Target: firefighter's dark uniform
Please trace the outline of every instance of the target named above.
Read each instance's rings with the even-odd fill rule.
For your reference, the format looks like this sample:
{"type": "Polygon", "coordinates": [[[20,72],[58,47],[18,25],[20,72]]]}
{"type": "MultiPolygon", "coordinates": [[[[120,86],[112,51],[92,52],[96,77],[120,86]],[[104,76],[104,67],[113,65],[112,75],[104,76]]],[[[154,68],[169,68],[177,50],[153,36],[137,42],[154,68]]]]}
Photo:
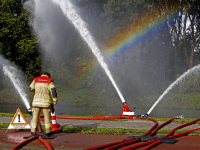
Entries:
{"type": "Polygon", "coordinates": [[[43,111],[44,117],[44,121],[46,134],[50,133],[51,131],[51,109],[50,107],[52,99],[53,99],[53,103],[56,104],[57,102],[57,95],[55,86],[52,79],[50,78],[46,75],[41,75],[41,76],[34,79],[29,88],[31,92],[32,91],[35,92],[35,93],[32,104],[32,109],[33,117],[30,124],[31,128],[31,133],[35,133],[36,131],[37,126],[39,118],[40,112],[43,111]]]}

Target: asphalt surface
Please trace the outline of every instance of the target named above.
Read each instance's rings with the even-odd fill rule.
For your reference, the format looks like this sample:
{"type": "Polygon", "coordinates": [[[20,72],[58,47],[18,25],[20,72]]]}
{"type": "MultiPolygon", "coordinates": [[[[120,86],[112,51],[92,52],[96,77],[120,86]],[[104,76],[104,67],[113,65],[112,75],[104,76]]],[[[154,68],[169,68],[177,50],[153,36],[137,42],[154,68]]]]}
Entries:
{"type": "MultiPolygon", "coordinates": [[[[132,135],[119,135],[93,134],[71,133],[58,133],[55,139],[45,139],[49,144],[55,147],[59,147],[64,149],[68,148],[81,150],[82,149],[97,146],[114,142],[120,141],[132,135]]],[[[137,129],[150,129],[154,124],[153,122],[134,119],[132,120],[120,122],[121,121],[117,121],[94,120],[87,120],[65,119],[57,119],[56,121],[62,126],[84,127],[101,128],[114,128],[137,129]]],[[[195,150],[200,149],[200,136],[184,136],[176,139],[180,141],[179,142],[172,144],[167,143],[163,143],[153,148],[155,150],[179,149],[188,150],[190,149],[195,150]]],[[[6,134],[6,130],[0,130],[0,143],[9,143],[16,144],[20,143],[24,141],[23,137],[31,134],[27,131],[9,130],[6,134]]],[[[161,129],[173,129],[182,123],[174,123],[172,122],[161,129]]],[[[13,117],[0,117],[0,123],[10,123],[13,117]]],[[[37,139],[24,146],[26,147],[32,145],[44,145],[37,139]]],[[[200,128],[200,125],[196,124],[188,126],[181,129],[189,129],[187,130],[193,129],[200,128]]],[[[31,118],[25,118],[30,123],[31,118]]],[[[44,146],[38,149],[48,149],[44,146]]],[[[31,147],[26,149],[31,150],[31,147]]],[[[160,125],[163,122],[159,122],[160,125]]],[[[138,148],[141,149],[143,148],[138,148]]]]}
{"type": "MultiPolygon", "coordinates": [[[[154,122],[142,120],[135,119],[127,121],[119,122],[121,121],[115,121],[97,120],[86,120],[68,119],[56,119],[57,123],[58,123],[62,126],[82,127],[86,127],[101,128],[116,128],[133,129],[150,129],[154,124],[154,122]]],[[[178,126],[182,124],[180,123],[173,123],[173,122],[163,127],[162,129],[173,129],[178,126]]],[[[9,123],[12,121],[13,117],[0,117],[0,123],[9,123]]],[[[191,129],[200,128],[200,125],[196,124],[195,124],[188,126],[181,129],[191,129]]],[[[31,118],[30,117],[25,117],[29,124],[31,120],[31,118]]],[[[164,122],[158,122],[160,124],[164,122]]],[[[43,122],[40,123],[43,125],[43,122]]]]}

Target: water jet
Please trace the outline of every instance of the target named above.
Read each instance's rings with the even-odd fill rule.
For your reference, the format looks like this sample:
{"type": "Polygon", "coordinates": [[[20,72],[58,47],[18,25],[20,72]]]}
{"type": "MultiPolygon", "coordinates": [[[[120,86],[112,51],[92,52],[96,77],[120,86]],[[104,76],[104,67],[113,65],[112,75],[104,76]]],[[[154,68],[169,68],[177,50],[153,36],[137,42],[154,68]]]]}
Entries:
{"type": "MultiPolygon", "coordinates": [[[[105,61],[100,49],[99,49],[92,36],[90,32],[87,28],[85,23],[78,14],[75,10],[73,6],[70,2],[71,1],[59,0],[53,0],[54,3],[58,4],[62,11],[66,16],[72,23],[78,31],[82,38],[88,45],[102,67],[105,71],[107,75],[117,92],[122,102],[125,106],[126,107],[125,110],[127,111],[123,111],[124,114],[125,115],[132,116],[135,114],[129,108],[116,83],[105,61]],[[127,108],[126,106],[127,105],[127,108]]],[[[124,109],[124,105],[122,108],[122,110],[124,109]]]]}
{"type": "Polygon", "coordinates": [[[156,101],[152,106],[147,113],[149,116],[150,114],[157,105],[163,98],[166,94],[168,94],[171,89],[177,85],[182,81],[188,77],[191,77],[189,76],[193,73],[197,73],[200,69],[200,64],[198,65],[197,65],[192,68],[188,70],[184,73],[171,84],[170,85],[163,93],[156,101]]]}
{"type": "Polygon", "coordinates": [[[9,78],[17,91],[21,98],[27,109],[30,109],[30,105],[25,92],[22,87],[22,80],[21,82],[18,76],[19,76],[19,71],[14,67],[10,65],[8,65],[2,64],[3,71],[5,75],[9,78]]]}

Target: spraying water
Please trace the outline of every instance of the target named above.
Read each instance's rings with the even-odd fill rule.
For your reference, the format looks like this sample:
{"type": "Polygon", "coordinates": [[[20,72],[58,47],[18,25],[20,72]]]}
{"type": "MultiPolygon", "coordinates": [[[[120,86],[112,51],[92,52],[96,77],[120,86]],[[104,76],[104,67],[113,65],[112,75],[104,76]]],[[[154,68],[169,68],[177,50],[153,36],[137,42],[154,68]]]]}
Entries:
{"type": "Polygon", "coordinates": [[[100,50],[97,46],[97,45],[94,41],[94,40],[89,31],[86,27],[85,23],[76,12],[71,3],[67,0],[51,0],[54,2],[58,4],[62,10],[62,11],[72,23],[79,32],[82,38],[83,38],[90,48],[100,64],[105,71],[107,75],[111,81],[119,96],[123,104],[124,102],[125,104],[125,99],[124,99],[115,82],[109,70],[107,65],[104,60],[104,58],[100,50]]]}
{"type": "Polygon", "coordinates": [[[163,98],[173,87],[177,85],[183,80],[187,77],[189,77],[191,74],[196,72],[197,73],[200,69],[200,64],[188,70],[183,74],[175,81],[165,90],[161,96],[160,96],[149,110],[147,113],[149,115],[152,111],[163,98]]]}
{"type": "Polygon", "coordinates": [[[23,101],[27,109],[31,108],[30,107],[30,105],[25,92],[24,91],[21,84],[23,83],[19,80],[17,73],[18,72],[20,71],[16,70],[13,66],[8,66],[3,64],[3,66],[2,64],[4,74],[9,77],[9,78],[13,84],[15,88],[19,94],[23,101]]]}

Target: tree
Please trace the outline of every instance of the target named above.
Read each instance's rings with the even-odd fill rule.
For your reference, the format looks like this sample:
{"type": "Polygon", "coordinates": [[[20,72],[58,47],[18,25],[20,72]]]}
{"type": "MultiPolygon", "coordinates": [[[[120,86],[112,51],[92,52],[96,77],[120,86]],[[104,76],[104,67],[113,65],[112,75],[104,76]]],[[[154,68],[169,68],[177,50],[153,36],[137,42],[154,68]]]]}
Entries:
{"type": "Polygon", "coordinates": [[[31,77],[40,72],[40,68],[41,62],[38,51],[38,46],[37,42],[34,37],[29,26],[28,27],[28,22],[30,14],[23,7],[25,0],[5,0],[0,2],[0,14],[1,18],[0,23],[0,52],[2,55],[13,63],[20,67],[24,72],[26,72],[27,77],[31,77]]]}
{"type": "MultiPolygon", "coordinates": [[[[194,65],[194,54],[195,52],[199,53],[200,35],[200,2],[198,1],[189,0],[185,0],[184,2],[183,0],[185,7],[185,20],[188,20],[184,22],[185,27],[186,26],[185,22],[189,23],[189,27],[186,29],[188,30],[186,34],[188,35],[188,39],[191,41],[189,42],[191,46],[190,51],[190,57],[188,63],[188,68],[192,68],[194,65]]],[[[185,31],[186,33],[186,30],[185,31]]]]}
{"type": "Polygon", "coordinates": [[[173,1],[175,2],[169,1],[167,3],[168,7],[170,7],[174,9],[178,8],[176,12],[172,14],[173,18],[171,21],[168,21],[169,28],[171,36],[172,41],[172,45],[174,49],[174,52],[179,55],[174,56],[180,59],[180,55],[181,57],[181,63],[185,64],[184,70],[192,68],[194,65],[195,59],[195,55],[198,55],[199,51],[199,40],[200,42],[199,33],[199,1],[185,0],[181,0],[183,1],[173,1]],[[183,56],[184,53],[184,58],[183,56]]]}

